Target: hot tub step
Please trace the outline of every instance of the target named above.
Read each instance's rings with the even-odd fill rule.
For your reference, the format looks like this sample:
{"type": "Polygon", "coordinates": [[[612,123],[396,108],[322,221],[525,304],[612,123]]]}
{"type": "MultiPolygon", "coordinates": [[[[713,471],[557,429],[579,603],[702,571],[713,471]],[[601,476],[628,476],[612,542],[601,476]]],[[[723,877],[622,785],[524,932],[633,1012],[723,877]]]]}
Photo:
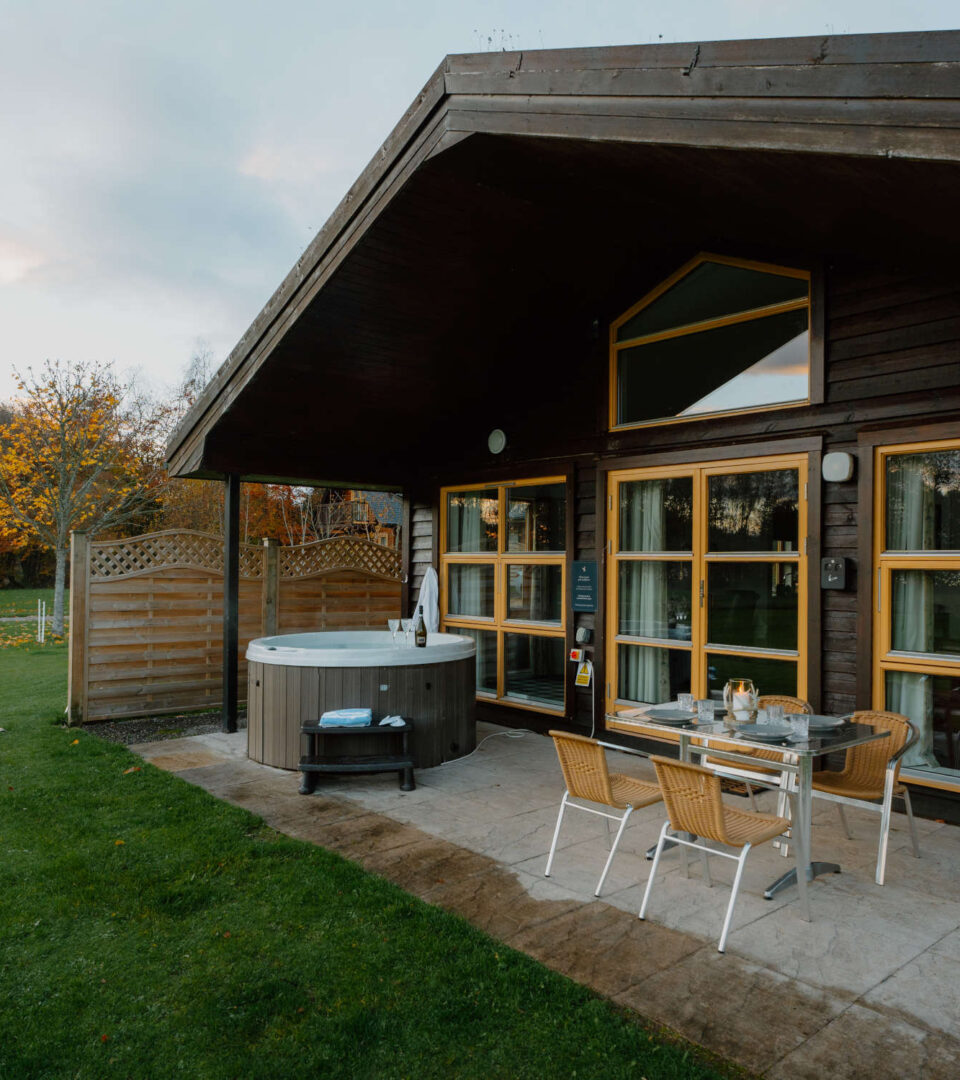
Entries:
{"type": "Polygon", "coordinates": [[[413,757],[402,755],[363,755],[365,756],[341,757],[318,761],[310,759],[302,759],[299,766],[300,772],[331,772],[391,771],[406,768],[413,768],[413,757]]]}

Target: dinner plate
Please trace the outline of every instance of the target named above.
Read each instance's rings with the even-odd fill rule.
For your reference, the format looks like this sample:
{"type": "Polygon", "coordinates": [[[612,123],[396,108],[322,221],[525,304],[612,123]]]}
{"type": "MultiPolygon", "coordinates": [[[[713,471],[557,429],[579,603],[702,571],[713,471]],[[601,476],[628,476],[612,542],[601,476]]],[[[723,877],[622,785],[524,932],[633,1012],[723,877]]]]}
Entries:
{"type": "Polygon", "coordinates": [[[648,710],[646,716],[650,719],[663,723],[678,725],[691,722],[697,717],[697,713],[692,711],[675,708],[656,708],[648,710]]]}
{"type": "Polygon", "coordinates": [[[846,721],[840,717],[820,715],[812,714],[807,717],[809,728],[810,731],[818,730],[822,731],[829,730],[842,726],[846,721]]]}
{"type": "Polygon", "coordinates": [[[738,726],[738,734],[746,738],[772,742],[782,740],[793,733],[793,729],[789,726],[768,724],[764,725],[749,723],[738,726]]]}

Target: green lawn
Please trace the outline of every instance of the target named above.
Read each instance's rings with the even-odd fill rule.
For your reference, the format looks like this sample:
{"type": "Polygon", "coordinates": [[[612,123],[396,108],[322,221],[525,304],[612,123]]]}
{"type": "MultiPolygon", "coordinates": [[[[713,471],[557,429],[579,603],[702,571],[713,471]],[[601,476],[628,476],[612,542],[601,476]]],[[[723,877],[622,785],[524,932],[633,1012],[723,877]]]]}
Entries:
{"type": "Polygon", "coordinates": [[[684,1046],[662,1041],[584,989],[490,939],[455,916],[430,907],[336,855],[275,833],[253,816],[146,764],[122,747],[60,726],[65,692],[66,646],[0,650],[0,787],[0,1079],[229,1077],[416,1078],[701,1078],[720,1076],[684,1046]]]}
{"type": "MultiPolygon", "coordinates": [[[[37,589],[28,589],[8,588],[0,590],[0,618],[14,616],[32,616],[36,617],[38,600],[46,600],[48,617],[52,617],[54,601],[54,592],[53,588],[37,589]]],[[[69,609],[69,591],[66,590],[64,600],[64,610],[66,615],[69,609]]]]}

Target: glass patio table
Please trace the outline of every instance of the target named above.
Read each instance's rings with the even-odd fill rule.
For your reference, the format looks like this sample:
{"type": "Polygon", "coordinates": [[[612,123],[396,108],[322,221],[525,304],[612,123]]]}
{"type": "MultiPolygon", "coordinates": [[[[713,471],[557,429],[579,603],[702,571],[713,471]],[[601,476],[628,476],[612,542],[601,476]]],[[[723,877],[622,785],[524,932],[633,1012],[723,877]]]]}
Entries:
{"type": "MultiPolygon", "coordinates": [[[[807,883],[820,874],[841,872],[840,864],[811,860],[812,783],[813,760],[821,755],[850,748],[889,736],[888,731],[878,731],[867,725],[844,722],[841,726],[825,731],[810,732],[808,740],[797,741],[792,737],[776,741],[762,740],[739,733],[736,725],[721,720],[711,724],[700,724],[693,720],[682,723],[659,721],[635,709],[628,714],[607,715],[611,719],[637,727],[637,733],[661,738],[668,733],[679,741],[679,760],[690,761],[693,754],[703,755],[708,752],[711,759],[735,766],[738,775],[765,785],[778,787],[793,798],[792,835],[795,852],[795,867],[782,875],[764,890],[764,898],[771,899],[786,887],[796,884],[803,917],[809,921],[810,914],[807,883]],[[746,751],[761,750],[782,752],[782,761],[759,760],[750,754],[738,752],[739,745],[746,751]],[[751,765],[755,771],[761,767],[782,772],[777,786],[769,774],[755,773],[750,775],[751,765]]],[[[650,709],[676,707],[675,702],[650,709]]],[[[605,742],[616,750],[624,747],[605,742]]]]}

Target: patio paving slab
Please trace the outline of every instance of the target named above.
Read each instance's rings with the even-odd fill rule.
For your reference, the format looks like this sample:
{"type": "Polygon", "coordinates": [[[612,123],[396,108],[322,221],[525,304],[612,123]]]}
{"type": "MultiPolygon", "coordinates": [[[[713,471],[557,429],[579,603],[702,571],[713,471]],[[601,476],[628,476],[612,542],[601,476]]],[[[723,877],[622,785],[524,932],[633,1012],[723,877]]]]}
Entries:
{"type": "MultiPolygon", "coordinates": [[[[685,1037],[762,1075],[785,1056],[794,1051],[844,1011],[849,1003],[828,990],[801,984],[752,962],[730,954],[721,955],[710,945],[688,953],[677,964],[640,982],[615,996],[615,1001],[674,1029],[685,1037]]],[[[822,1075],[832,1078],[829,1068],[822,1075]]]]}
{"type": "Polygon", "coordinates": [[[855,1003],[796,1049],[785,1056],[764,1074],[771,1080],[893,1080],[955,1080],[960,1073],[960,1055],[957,1041],[944,1033],[932,1033],[904,1020],[895,1019],[855,1003]]]}
{"type": "MultiPolygon", "coordinates": [[[[923,859],[913,858],[904,819],[895,815],[886,887],[873,884],[878,815],[854,811],[848,816],[859,840],[847,841],[833,807],[815,806],[814,852],[842,863],[843,873],[818,878],[810,890],[813,922],[801,919],[793,889],[765,902],[762,887],[793,864],[770,847],[750,853],[726,955],[715,952],[733,868],[725,860],[711,859],[713,887],[707,888],[698,859],[691,856],[689,881],[675,852],[664,855],[646,922],[636,916],[651,864],[643,857],[664,819],[662,804],[634,813],[599,901],[592,895],[610,843],[604,821],[575,811],[566,814],[551,878],[542,876],[563,786],[552,741],[536,736],[487,738],[471,757],[416,774],[417,790],[400,793],[393,775],[325,777],[313,796],[300,796],[299,776],[248,761],[245,735],[201,735],[134,747],[145,759],[261,817],[270,827],[345,855],[428,902],[460,914],[479,928],[643,1016],[757,1073],[782,1080],[817,1076],[955,1080],[960,1074],[960,893],[960,828],[919,821],[923,859]]],[[[653,769],[640,757],[615,754],[615,770],[648,779],[653,769]]],[[[506,730],[483,724],[480,736],[504,735],[506,730]]]]}

